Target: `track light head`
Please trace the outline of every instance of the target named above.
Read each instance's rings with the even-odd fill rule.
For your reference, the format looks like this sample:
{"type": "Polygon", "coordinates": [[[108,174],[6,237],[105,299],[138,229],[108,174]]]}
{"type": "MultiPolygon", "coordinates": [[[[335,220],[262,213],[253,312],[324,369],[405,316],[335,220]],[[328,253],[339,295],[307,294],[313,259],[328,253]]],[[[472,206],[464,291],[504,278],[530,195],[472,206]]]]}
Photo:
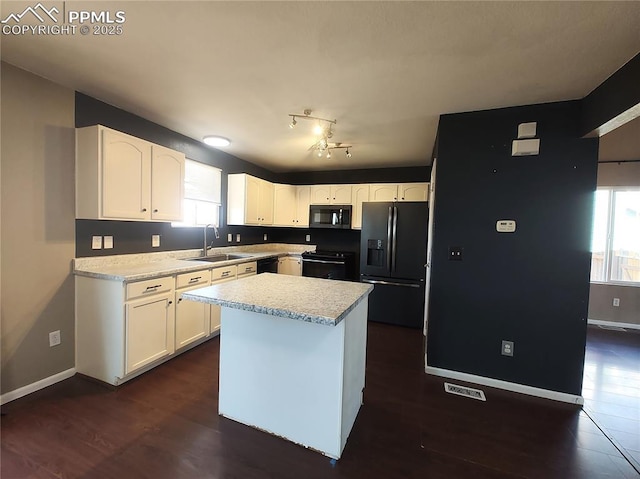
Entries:
{"type": "Polygon", "coordinates": [[[331,152],[329,149],[326,156],[327,159],[330,159],[331,157],[331,152]]]}
{"type": "Polygon", "coordinates": [[[294,115],[292,121],[289,126],[289,127],[293,129],[296,125],[297,123],[296,118],[294,115]]]}
{"type": "Polygon", "coordinates": [[[351,159],[352,155],[347,147],[346,151],[346,155],[349,159],[350,157],[351,159]]]}

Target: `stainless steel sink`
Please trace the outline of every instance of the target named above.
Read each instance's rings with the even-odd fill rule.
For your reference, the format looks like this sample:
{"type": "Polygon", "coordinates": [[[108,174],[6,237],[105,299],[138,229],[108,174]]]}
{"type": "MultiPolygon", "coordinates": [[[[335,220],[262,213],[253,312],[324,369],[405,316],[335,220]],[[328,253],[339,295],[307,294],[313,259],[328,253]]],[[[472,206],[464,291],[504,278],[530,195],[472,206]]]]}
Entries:
{"type": "Polygon", "coordinates": [[[251,258],[251,255],[233,254],[220,254],[216,255],[211,255],[206,257],[202,257],[190,258],[187,260],[194,261],[218,262],[238,259],[251,258]]]}

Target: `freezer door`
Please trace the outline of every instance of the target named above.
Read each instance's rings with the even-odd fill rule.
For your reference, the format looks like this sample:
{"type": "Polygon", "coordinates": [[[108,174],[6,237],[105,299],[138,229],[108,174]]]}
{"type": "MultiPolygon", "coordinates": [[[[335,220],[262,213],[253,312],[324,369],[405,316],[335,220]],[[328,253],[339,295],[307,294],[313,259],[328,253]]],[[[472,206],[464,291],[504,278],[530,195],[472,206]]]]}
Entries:
{"type": "Polygon", "coordinates": [[[391,272],[391,265],[392,221],[393,207],[394,203],[388,202],[364,202],[362,209],[361,246],[360,257],[360,274],[376,276],[390,276],[391,272]]]}
{"type": "Polygon", "coordinates": [[[425,291],[424,282],[405,282],[373,277],[361,276],[361,282],[373,284],[375,289],[369,294],[368,317],[369,321],[379,322],[415,328],[422,328],[423,324],[424,298],[425,291]]]}
{"type": "Polygon", "coordinates": [[[394,204],[394,214],[392,224],[392,261],[391,278],[424,279],[427,247],[428,202],[399,202],[394,204]]]}

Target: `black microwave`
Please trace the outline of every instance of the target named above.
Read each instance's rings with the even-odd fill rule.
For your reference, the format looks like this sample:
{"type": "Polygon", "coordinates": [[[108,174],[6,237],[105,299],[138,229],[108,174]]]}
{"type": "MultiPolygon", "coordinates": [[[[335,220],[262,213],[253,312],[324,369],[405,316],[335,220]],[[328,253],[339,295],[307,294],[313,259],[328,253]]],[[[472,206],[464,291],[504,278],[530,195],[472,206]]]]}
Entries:
{"type": "Polygon", "coordinates": [[[309,220],[309,228],[351,229],[352,205],[310,205],[309,220]]]}

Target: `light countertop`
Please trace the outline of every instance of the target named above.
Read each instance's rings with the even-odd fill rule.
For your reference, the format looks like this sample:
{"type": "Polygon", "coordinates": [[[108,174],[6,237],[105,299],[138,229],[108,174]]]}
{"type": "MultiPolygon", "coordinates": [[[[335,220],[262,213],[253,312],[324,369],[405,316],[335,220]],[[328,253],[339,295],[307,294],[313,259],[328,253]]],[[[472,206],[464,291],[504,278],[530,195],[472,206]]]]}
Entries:
{"type": "Polygon", "coordinates": [[[270,273],[264,273],[235,281],[202,288],[183,293],[184,299],[220,305],[226,307],[326,325],[335,326],[373,290],[373,286],[369,284],[298,276],[281,275],[270,273]]]}
{"type": "Polygon", "coordinates": [[[306,249],[316,249],[313,245],[279,245],[260,245],[238,248],[216,248],[210,251],[208,255],[225,254],[234,254],[244,256],[239,258],[216,262],[198,261],[197,257],[202,254],[202,249],[173,252],[94,257],[88,258],[76,258],[73,263],[73,271],[75,275],[126,282],[132,282],[189,272],[251,262],[265,258],[295,255],[299,255],[306,249]],[[256,250],[258,246],[263,246],[263,251],[256,250]]]}

